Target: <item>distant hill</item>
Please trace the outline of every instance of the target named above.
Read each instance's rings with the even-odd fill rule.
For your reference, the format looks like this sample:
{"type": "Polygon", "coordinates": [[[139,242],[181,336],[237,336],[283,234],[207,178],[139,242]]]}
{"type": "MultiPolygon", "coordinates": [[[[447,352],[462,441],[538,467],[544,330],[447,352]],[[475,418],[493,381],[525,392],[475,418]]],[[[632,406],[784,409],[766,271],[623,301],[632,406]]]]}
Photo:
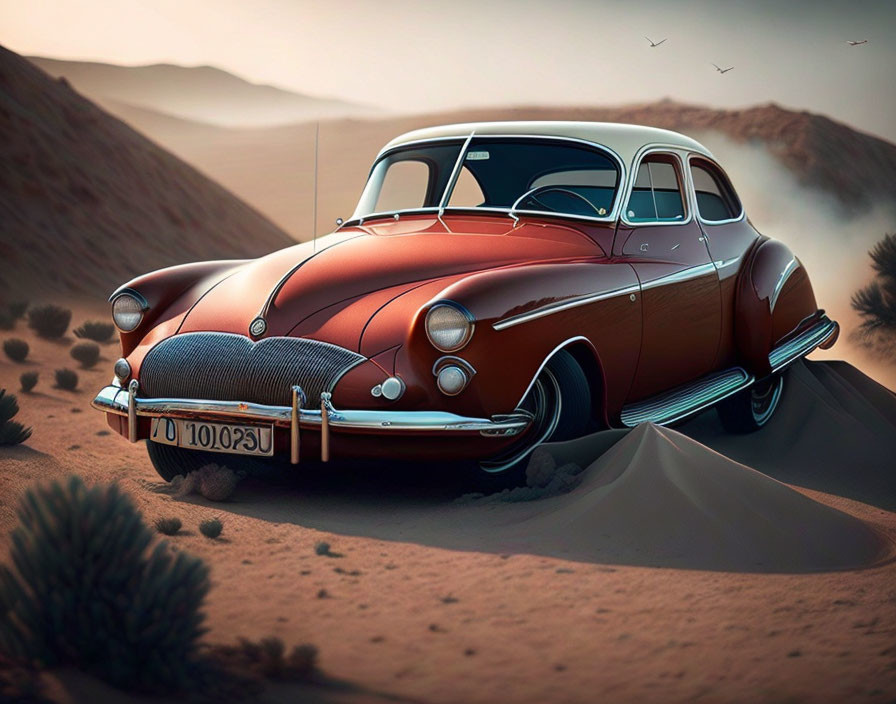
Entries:
{"type": "Polygon", "coordinates": [[[225,71],[211,66],[190,67],[167,64],[139,66],[124,66],[95,62],[62,60],[39,57],[29,57],[32,62],[52,76],[65,77],[74,88],[95,102],[115,101],[162,112],[175,116],[222,126],[255,127],[372,113],[370,108],[337,99],[304,95],[267,85],[254,84],[225,71]]]}
{"type": "Polygon", "coordinates": [[[103,295],[138,273],[185,261],[256,256],[291,243],[286,234],[231,193],[75,92],[65,81],[53,79],[24,58],[0,46],[0,214],[0,290],[6,296],[29,295],[35,298],[56,292],[103,295]]]}
{"type": "MultiPolygon", "coordinates": [[[[860,132],[822,116],[788,110],[772,104],[741,110],[720,110],[662,101],[648,104],[611,108],[589,107],[527,107],[469,110],[377,119],[344,119],[324,121],[320,126],[320,167],[318,232],[331,227],[334,217],[350,215],[361,191],[372,159],[388,140],[404,131],[435,124],[489,120],[522,119],[613,121],[658,126],[691,134],[722,154],[722,141],[757,147],[782,166],[799,185],[813,189],[845,213],[860,213],[877,204],[896,204],[896,145],[860,132]]],[[[311,193],[313,189],[314,125],[308,123],[261,129],[221,129],[122,104],[108,104],[109,110],[234,191],[296,237],[305,240],[311,232],[311,193]]],[[[723,161],[737,183],[744,180],[737,164],[723,161]]]]}

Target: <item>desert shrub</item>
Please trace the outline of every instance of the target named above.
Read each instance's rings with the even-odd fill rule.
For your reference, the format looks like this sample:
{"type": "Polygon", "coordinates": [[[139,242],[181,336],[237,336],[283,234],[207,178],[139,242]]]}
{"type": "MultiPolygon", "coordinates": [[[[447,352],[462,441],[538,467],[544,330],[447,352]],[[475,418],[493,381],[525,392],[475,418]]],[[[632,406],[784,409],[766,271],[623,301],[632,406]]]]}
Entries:
{"type": "Polygon", "coordinates": [[[14,319],[18,319],[22,318],[27,310],[29,305],[28,301],[14,301],[8,304],[7,309],[9,313],[14,319]]]}
{"type": "Polygon", "coordinates": [[[50,304],[30,309],[28,313],[28,324],[38,335],[48,338],[59,338],[65,335],[71,321],[71,310],[50,304]]]}
{"type": "Polygon", "coordinates": [[[22,391],[29,392],[36,386],[39,376],[37,372],[26,372],[20,375],[20,382],[22,391]]]}
{"type": "Polygon", "coordinates": [[[14,329],[16,320],[14,316],[6,309],[0,308],[0,329],[5,330],[10,330],[14,329]]]}
{"type": "Polygon", "coordinates": [[[100,348],[96,343],[90,342],[85,342],[74,345],[70,351],[71,357],[80,362],[83,368],[89,368],[94,366],[99,359],[100,355],[100,348]]]}
{"type": "Polygon", "coordinates": [[[115,327],[110,323],[98,321],[88,321],[73,330],[75,336],[79,338],[92,340],[99,343],[106,342],[110,340],[115,331],[115,327]]]}
{"type": "Polygon", "coordinates": [[[269,637],[256,642],[241,637],[236,646],[218,645],[210,647],[210,657],[231,671],[242,671],[257,677],[278,680],[305,680],[314,672],[318,651],[314,645],[306,644],[295,646],[287,656],[286,649],[282,641],[275,637],[269,637]]]}
{"type": "Polygon", "coordinates": [[[152,546],[153,536],[130,497],[113,484],[88,488],[78,477],[26,490],[18,512],[19,524],[12,534],[12,566],[0,565],[0,651],[16,661],[48,667],[70,664],[118,686],[146,691],[169,691],[193,687],[198,659],[197,650],[204,616],[200,609],[209,588],[208,569],[202,561],[183,552],[173,553],[164,541],[152,546]]]}
{"type": "Polygon", "coordinates": [[[217,538],[221,533],[223,529],[223,524],[219,519],[215,518],[213,519],[209,519],[202,521],[199,525],[199,529],[202,534],[207,537],[213,539],[217,538]]]}
{"type": "Polygon", "coordinates": [[[211,501],[225,501],[232,495],[241,478],[238,474],[229,468],[213,464],[203,466],[199,469],[184,475],[178,475],[172,479],[169,486],[172,494],[181,497],[196,493],[211,501]]]}
{"type": "Polygon", "coordinates": [[[32,432],[32,428],[27,428],[17,421],[12,420],[19,410],[19,407],[15,395],[6,393],[5,389],[0,389],[0,445],[14,445],[22,443],[30,437],[32,432]]]}
{"type": "Polygon", "coordinates": [[[182,521],[178,518],[172,517],[170,518],[160,518],[155,521],[155,526],[158,532],[169,536],[177,534],[180,530],[182,526],[182,521]]]}
{"type": "Polygon", "coordinates": [[[333,552],[329,543],[324,541],[320,541],[315,544],[314,550],[316,554],[320,556],[324,556],[337,558],[343,556],[341,553],[333,552]]]}
{"type": "Polygon", "coordinates": [[[55,380],[58,387],[65,390],[76,390],[78,383],[78,376],[76,372],[68,369],[60,369],[55,371],[55,380]]]}
{"type": "Polygon", "coordinates": [[[4,351],[9,358],[16,362],[23,362],[26,358],[30,349],[28,343],[23,340],[15,338],[4,340],[3,347],[4,351]]]}
{"type": "Polygon", "coordinates": [[[863,319],[861,327],[864,332],[870,334],[881,332],[889,334],[896,333],[896,234],[887,234],[869,252],[875,274],[874,280],[865,287],[856,292],[852,298],[852,306],[863,319]]]}

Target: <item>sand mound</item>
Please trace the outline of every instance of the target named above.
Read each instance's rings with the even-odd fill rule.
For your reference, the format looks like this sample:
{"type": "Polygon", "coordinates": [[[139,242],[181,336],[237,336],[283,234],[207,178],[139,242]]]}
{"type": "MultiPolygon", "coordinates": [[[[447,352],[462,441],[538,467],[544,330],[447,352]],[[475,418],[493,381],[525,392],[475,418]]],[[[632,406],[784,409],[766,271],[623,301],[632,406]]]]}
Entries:
{"type": "Polygon", "coordinates": [[[614,445],[583,472],[581,484],[569,494],[539,502],[539,511],[514,528],[530,536],[533,549],[559,543],[571,557],[716,570],[799,572],[848,568],[871,564],[885,557],[889,544],[861,521],[817,502],[767,476],[735,462],[670,429],[644,423],[614,445]]]}
{"type": "MultiPolygon", "coordinates": [[[[786,482],[858,500],[892,510],[896,509],[896,395],[845,362],[806,362],[793,366],[789,372],[781,405],[770,423],[758,433],[744,436],[730,435],[723,430],[714,413],[708,413],[680,428],[687,435],[735,460],[786,482]]],[[[564,462],[581,460],[564,458],[564,462]]]]}

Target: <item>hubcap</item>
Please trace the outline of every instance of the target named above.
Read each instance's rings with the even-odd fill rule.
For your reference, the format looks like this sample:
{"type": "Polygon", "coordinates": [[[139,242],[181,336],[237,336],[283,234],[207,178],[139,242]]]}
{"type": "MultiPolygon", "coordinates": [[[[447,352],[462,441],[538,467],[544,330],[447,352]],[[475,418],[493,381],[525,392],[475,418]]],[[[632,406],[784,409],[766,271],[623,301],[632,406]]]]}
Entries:
{"type": "Polygon", "coordinates": [[[778,376],[759,385],[754,385],[751,389],[751,408],[753,417],[758,426],[762,426],[768,421],[774,412],[780,399],[784,381],[783,376],[778,376]]]}
{"type": "Polygon", "coordinates": [[[481,470],[491,473],[504,471],[526,457],[539,445],[549,439],[556,429],[560,416],[562,403],[559,384],[550,369],[544,369],[521,406],[522,410],[529,411],[533,416],[532,424],[520,441],[500,456],[480,463],[481,470]]]}

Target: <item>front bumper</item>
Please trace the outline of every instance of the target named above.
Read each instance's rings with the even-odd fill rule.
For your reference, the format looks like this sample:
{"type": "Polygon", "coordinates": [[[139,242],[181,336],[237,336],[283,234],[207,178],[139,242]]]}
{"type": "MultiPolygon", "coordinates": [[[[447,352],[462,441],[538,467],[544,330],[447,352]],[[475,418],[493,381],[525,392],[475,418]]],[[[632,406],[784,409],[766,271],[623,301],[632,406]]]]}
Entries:
{"type": "Polygon", "coordinates": [[[293,406],[275,406],[244,402],[173,398],[139,398],[139,382],[132,380],[126,390],[116,382],[101,389],[90,405],[97,410],[126,417],[128,421],[128,438],[132,443],[138,440],[138,417],[163,417],[225,421],[245,423],[271,423],[276,426],[290,428],[291,458],[293,464],[299,462],[300,432],[302,428],[317,430],[321,435],[321,460],[329,460],[329,431],[380,434],[480,435],[486,437],[506,437],[518,435],[530,425],[533,416],[523,411],[486,418],[468,417],[441,411],[402,411],[338,410],[333,407],[328,393],[321,394],[320,402],[309,407],[301,387],[292,388],[293,406]]]}

